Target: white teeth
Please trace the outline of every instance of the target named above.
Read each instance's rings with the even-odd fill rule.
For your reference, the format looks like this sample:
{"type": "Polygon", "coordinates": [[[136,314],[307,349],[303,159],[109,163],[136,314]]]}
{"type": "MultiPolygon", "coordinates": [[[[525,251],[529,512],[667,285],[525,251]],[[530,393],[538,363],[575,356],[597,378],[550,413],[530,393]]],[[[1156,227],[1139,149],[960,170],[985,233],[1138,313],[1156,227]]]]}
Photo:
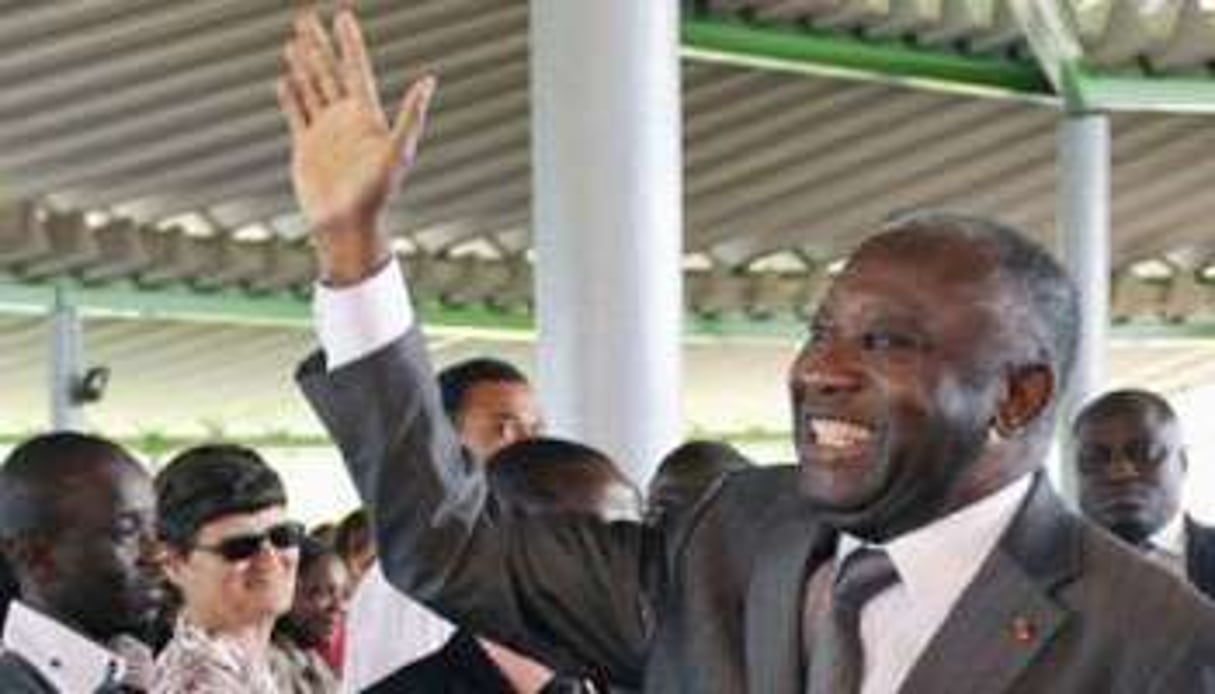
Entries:
{"type": "Polygon", "coordinates": [[[821,446],[842,448],[849,447],[865,443],[872,438],[872,432],[862,426],[838,420],[822,419],[813,419],[810,424],[814,432],[816,443],[821,446]]]}

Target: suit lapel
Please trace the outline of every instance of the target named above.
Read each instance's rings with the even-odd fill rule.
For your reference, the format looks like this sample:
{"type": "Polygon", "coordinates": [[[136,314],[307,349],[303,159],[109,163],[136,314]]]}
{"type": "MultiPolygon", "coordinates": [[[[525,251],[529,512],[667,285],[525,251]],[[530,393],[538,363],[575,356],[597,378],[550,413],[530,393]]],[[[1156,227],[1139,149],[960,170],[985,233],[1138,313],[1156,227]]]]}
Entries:
{"type": "Polygon", "coordinates": [[[1215,598],[1215,531],[1199,524],[1187,515],[1185,519],[1186,537],[1186,575],[1189,581],[1209,596],[1215,598]]]}
{"type": "Polygon", "coordinates": [[[748,587],[745,608],[747,691],[768,694],[800,694],[802,596],[808,565],[816,564],[831,553],[834,543],[834,536],[806,518],[804,514],[794,514],[775,524],[756,556],[752,575],[748,587]]]}
{"type": "Polygon", "coordinates": [[[1075,521],[1069,517],[1041,475],[1003,537],[910,672],[900,691],[906,694],[929,692],[936,694],[980,692],[995,694],[1007,691],[1027,666],[1040,656],[1070,615],[1052,596],[1057,586],[1074,578],[1080,567],[1080,533],[1075,521]]]}

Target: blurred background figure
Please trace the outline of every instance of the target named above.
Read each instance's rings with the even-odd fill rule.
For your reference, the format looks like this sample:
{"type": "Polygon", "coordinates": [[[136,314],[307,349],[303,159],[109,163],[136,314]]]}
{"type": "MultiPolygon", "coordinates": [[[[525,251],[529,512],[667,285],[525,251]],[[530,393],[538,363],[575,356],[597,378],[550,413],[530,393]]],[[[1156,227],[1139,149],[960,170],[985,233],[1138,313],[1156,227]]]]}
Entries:
{"type": "MultiPolygon", "coordinates": [[[[376,564],[363,580],[356,577],[344,638],[346,643],[343,659],[343,692],[359,692],[395,670],[430,653],[443,644],[454,630],[450,624],[390,585],[376,564]]],[[[543,421],[535,393],[525,375],[513,365],[499,359],[480,357],[454,363],[436,375],[445,416],[451,421],[470,460],[481,465],[504,446],[539,435],[543,429],[543,421]]]]}
{"type": "Polygon", "coordinates": [[[649,524],[657,526],[691,508],[723,475],[753,466],[752,462],[731,445],[713,441],[689,441],[677,447],[664,456],[649,483],[646,496],[645,521],[649,524]]]}
{"type": "Polygon", "coordinates": [[[52,692],[145,691],[150,649],[135,636],[146,626],[158,604],[158,551],[155,532],[155,499],[150,476],[128,452],[106,439],[75,433],[55,433],[32,438],[14,449],[0,470],[0,546],[19,587],[20,598],[10,602],[0,657],[0,691],[7,693],[52,692]]]}
{"type": "Polygon", "coordinates": [[[276,622],[272,643],[271,666],[282,694],[331,694],[339,689],[338,677],[319,652],[341,626],[349,595],[349,574],[344,563],[332,548],[311,537],[306,537],[300,545],[297,584],[291,609],[276,622]]]}
{"type": "Polygon", "coordinates": [[[299,544],[304,536],[303,526],[286,518],[286,493],[278,475],[250,448],[218,443],[189,449],[171,460],[156,478],[160,531],[166,547],[166,572],[181,595],[182,605],[171,641],[157,658],[153,692],[167,694],[185,692],[225,692],[233,694],[271,694],[279,692],[268,663],[271,635],[276,620],[290,609],[295,591],[299,544]]]}
{"type": "Polygon", "coordinates": [[[336,548],[337,523],[329,521],[318,523],[308,530],[309,537],[315,539],[327,547],[336,548]]]}
{"type": "MultiPolygon", "coordinates": [[[[520,441],[501,449],[487,461],[486,470],[497,523],[543,522],[544,516],[559,514],[582,514],[605,520],[637,520],[640,516],[640,493],[607,455],[582,444],[556,438],[538,438],[520,441]]],[[[579,673],[556,673],[544,664],[485,637],[458,630],[439,650],[424,659],[403,667],[368,690],[372,694],[590,694],[609,691],[609,684],[591,668],[579,673]]]]}
{"type": "Polygon", "coordinates": [[[352,511],[340,520],[333,533],[333,547],[347,568],[352,584],[357,584],[368,569],[374,564],[376,556],[375,544],[370,525],[369,515],[366,509],[359,508],[352,511]]]}
{"type": "Polygon", "coordinates": [[[1208,596],[1215,597],[1215,529],[1207,527],[1182,512],[1183,489],[1188,463],[1183,433],[1172,407],[1162,396],[1146,390],[1130,389],[1109,392],[1091,402],[1077,415],[1073,427],[1075,459],[1079,489],[1079,505],[1084,515],[1189,581],[1208,596]]]}

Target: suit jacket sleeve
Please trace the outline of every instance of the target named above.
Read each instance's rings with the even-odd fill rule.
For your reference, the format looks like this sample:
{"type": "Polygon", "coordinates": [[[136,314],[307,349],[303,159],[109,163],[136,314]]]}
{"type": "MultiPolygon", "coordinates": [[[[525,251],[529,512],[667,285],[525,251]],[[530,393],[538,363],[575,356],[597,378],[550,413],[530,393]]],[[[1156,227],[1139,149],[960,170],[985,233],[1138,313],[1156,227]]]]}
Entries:
{"type": "Polygon", "coordinates": [[[620,682],[637,681],[650,615],[647,579],[662,562],[650,560],[658,541],[635,523],[605,523],[589,518],[568,516],[508,521],[487,510],[487,487],[483,474],[464,453],[443,412],[421,332],[415,330],[361,360],[327,373],[320,353],[306,359],[298,374],[299,385],[340,449],[360,496],[372,512],[381,564],[390,582],[466,628],[536,655],[552,665],[570,671],[587,667],[603,670],[620,682]]]}

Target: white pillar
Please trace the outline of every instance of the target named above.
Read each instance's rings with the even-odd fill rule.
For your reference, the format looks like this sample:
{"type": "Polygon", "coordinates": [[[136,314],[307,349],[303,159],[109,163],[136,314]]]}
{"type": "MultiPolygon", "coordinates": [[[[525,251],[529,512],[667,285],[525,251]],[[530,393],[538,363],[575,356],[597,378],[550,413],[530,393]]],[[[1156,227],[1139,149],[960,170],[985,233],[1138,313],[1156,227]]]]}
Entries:
{"type": "Polygon", "coordinates": [[[51,318],[51,341],[50,378],[51,400],[51,429],[56,430],[83,430],[85,423],[82,403],[74,397],[74,390],[83,372],[83,347],[80,320],[75,308],[65,301],[64,293],[57,289],[55,306],[51,318]]]}
{"type": "Polygon", "coordinates": [[[554,433],[586,441],[613,455],[638,482],[646,479],[660,456],[681,439],[682,217],[678,34],[678,3],[673,0],[531,0],[533,207],[537,313],[539,325],[538,368],[540,394],[554,433]]]}
{"type": "MultiPolygon", "coordinates": [[[[1081,309],[1079,349],[1070,387],[1064,402],[1062,425],[1066,428],[1081,407],[1105,387],[1110,310],[1110,134],[1108,116],[1100,113],[1067,114],[1061,126],[1059,136],[1059,165],[1060,187],[1058,225],[1062,241],[1064,261],[1079,289],[1081,309]]],[[[1055,476],[1065,497],[1074,500],[1076,489],[1074,467],[1070,463],[1070,445],[1061,447],[1064,459],[1055,476]]]]}

